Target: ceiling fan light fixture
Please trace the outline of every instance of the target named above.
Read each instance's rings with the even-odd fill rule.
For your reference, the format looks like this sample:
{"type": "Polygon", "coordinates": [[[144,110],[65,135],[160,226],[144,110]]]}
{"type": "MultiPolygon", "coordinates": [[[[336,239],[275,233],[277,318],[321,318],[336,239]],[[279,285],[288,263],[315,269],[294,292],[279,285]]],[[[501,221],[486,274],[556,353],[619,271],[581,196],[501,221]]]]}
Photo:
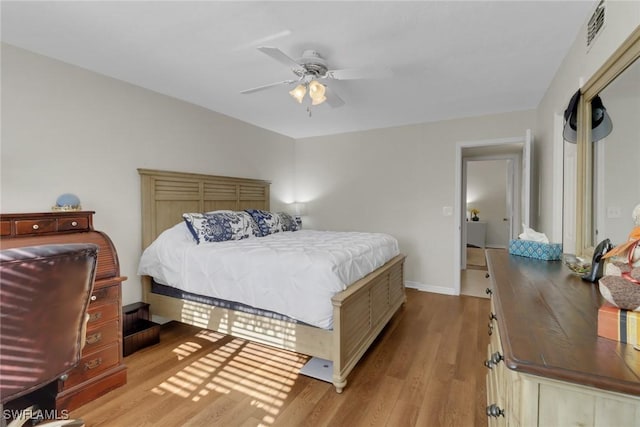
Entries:
{"type": "Polygon", "coordinates": [[[325,94],[326,90],[325,86],[313,79],[309,84],[309,95],[312,100],[312,105],[318,105],[322,103],[326,100],[325,94]]]}
{"type": "Polygon", "coordinates": [[[298,86],[289,92],[289,93],[298,103],[302,103],[302,101],[306,93],[306,86],[302,84],[299,84],[298,86]]]}

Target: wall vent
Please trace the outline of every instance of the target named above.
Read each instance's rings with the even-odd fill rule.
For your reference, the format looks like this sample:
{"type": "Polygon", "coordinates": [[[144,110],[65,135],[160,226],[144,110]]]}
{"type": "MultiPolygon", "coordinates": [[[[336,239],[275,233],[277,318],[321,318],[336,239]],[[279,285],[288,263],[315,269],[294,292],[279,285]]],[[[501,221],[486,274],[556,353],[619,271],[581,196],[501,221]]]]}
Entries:
{"type": "Polygon", "coordinates": [[[596,37],[601,31],[604,26],[605,22],[605,13],[606,9],[605,4],[605,0],[601,0],[590,18],[588,22],[587,29],[587,47],[590,47],[593,43],[596,37]]]}

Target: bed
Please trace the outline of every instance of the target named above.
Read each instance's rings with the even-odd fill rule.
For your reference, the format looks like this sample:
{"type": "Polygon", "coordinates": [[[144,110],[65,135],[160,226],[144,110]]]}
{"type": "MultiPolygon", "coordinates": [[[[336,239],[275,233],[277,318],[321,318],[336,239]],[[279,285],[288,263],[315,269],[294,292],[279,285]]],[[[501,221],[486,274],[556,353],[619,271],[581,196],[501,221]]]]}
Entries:
{"type": "MultiPolygon", "coordinates": [[[[152,314],[168,319],[175,320],[227,334],[331,361],[333,365],[332,382],[339,394],[347,384],[347,377],[371,344],[406,300],[403,275],[404,255],[398,254],[373,271],[331,297],[332,322],[330,330],[283,316],[273,315],[257,310],[243,310],[231,305],[211,305],[205,298],[187,294],[169,295],[158,293],[160,286],[149,276],[142,276],[144,301],[150,304],[152,314]]],[[[152,244],[162,233],[171,229],[183,221],[182,214],[186,212],[206,212],[218,210],[232,210],[259,209],[268,211],[270,207],[270,182],[261,180],[143,169],[138,169],[141,178],[142,216],[142,240],[143,250],[152,244]]]]}

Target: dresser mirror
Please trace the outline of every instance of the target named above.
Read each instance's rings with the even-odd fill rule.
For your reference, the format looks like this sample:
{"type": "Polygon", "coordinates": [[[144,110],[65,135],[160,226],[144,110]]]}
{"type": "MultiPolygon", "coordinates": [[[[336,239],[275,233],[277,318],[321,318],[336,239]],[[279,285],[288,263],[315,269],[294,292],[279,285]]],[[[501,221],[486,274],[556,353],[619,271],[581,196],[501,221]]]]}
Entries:
{"type": "Polygon", "coordinates": [[[578,154],[576,237],[576,253],[585,257],[590,256],[598,243],[608,237],[614,245],[625,241],[633,226],[631,212],[640,201],[640,61],[640,28],[638,28],[622,45],[593,77],[583,87],[578,110],[577,148],[578,154]],[[599,141],[591,142],[592,102],[596,96],[600,98],[613,124],[611,133],[599,141]]]}

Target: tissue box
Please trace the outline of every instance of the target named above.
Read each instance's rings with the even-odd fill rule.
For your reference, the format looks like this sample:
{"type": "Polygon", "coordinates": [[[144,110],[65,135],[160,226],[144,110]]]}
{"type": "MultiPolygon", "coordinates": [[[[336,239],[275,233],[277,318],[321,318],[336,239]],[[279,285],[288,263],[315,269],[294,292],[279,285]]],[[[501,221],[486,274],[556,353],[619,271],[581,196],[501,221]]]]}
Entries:
{"type": "Polygon", "coordinates": [[[562,253],[562,244],[558,243],[544,243],[527,240],[516,239],[518,240],[510,240],[509,245],[509,254],[545,260],[560,260],[562,253]]]}

